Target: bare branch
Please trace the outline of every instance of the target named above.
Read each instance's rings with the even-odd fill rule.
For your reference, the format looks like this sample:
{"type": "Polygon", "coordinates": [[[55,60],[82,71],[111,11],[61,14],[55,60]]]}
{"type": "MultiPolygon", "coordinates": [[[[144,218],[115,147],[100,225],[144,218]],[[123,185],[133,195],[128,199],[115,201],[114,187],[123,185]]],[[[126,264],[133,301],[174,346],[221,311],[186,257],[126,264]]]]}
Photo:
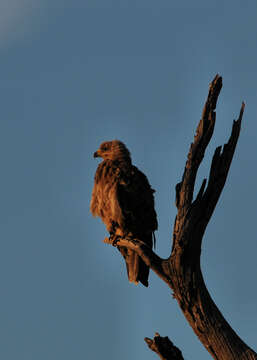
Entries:
{"type": "Polygon", "coordinates": [[[184,359],[180,350],[172,343],[168,337],[162,337],[157,333],[155,333],[154,339],[147,338],[147,337],[144,339],[150,349],[156,353],[157,353],[161,360],[184,360],[184,359]]]}
{"type": "Polygon", "coordinates": [[[176,190],[177,194],[176,198],[176,203],[179,210],[178,213],[179,217],[185,213],[192,202],[195,180],[198,168],[204,156],[205,151],[212,136],[214,128],[216,116],[215,110],[218,96],[222,87],[222,79],[218,74],[210,84],[208,97],[203,110],[202,117],[198,125],[194,139],[194,141],[191,145],[188,155],[188,157],[185,168],[181,183],[178,184],[176,190]]]}
{"type": "Polygon", "coordinates": [[[247,346],[236,334],[224,318],[211,298],[205,285],[200,268],[201,245],[204,232],[216,205],[225,184],[238,139],[244,110],[243,102],[238,120],[234,122],[229,142],[223,146],[223,152],[221,146],[217,148],[213,156],[208,183],[205,192],[206,180],[204,180],[195,200],[192,202],[195,180],[197,172],[207,146],[213,133],[215,121],[215,109],[222,82],[221,77],[216,76],[210,86],[209,94],[203,111],[203,115],[198,126],[194,142],[191,146],[182,181],[176,187],[176,192],[178,213],[174,224],[173,245],[169,268],[175,297],[184,314],[197,336],[214,359],[223,360],[246,359],[257,359],[256,353],[247,346]]]}
{"type": "Polygon", "coordinates": [[[238,120],[234,121],[233,124],[231,135],[227,144],[224,145],[222,153],[221,151],[221,147],[218,147],[215,152],[213,157],[212,162],[207,188],[202,200],[202,206],[205,210],[206,217],[210,218],[214,210],[222,191],[226,181],[229,170],[235,150],[240,133],[242,117],[244,112],[245,105],[246,104],[242,103],[238,120]]]}

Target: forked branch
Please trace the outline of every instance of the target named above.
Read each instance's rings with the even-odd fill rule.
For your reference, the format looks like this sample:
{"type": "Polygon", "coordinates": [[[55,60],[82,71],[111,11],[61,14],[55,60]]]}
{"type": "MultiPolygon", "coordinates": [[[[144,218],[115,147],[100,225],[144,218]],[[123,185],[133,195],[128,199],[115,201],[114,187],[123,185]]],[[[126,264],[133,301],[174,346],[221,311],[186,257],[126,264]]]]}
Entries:
{"type": "Polygon", "coordinates": [[[150,349],[156,353],[160,358],[162,360],[184,360],[184,359],[180,350],[172,343],[168,337],[161,337],[157,332],[154,337],[154,339],[147,338],[147,337],[144,339],[150,349]]]}
{"type": "Polygon", "coordinates": [[[203,110],[202,116],[198,125],[194,139],[194,141],[191,145],[182,180],[176,187],[176,202],[178,209],[178,215],[181,217],[191,204],[193,196],[195,181],[198,169],[201,163],[208,145],[213,133],[216,117],[215,111],[218,97],[222,86],[222,78],[217,75],[216,76],[210,85],[208,97],[203,110]]]}

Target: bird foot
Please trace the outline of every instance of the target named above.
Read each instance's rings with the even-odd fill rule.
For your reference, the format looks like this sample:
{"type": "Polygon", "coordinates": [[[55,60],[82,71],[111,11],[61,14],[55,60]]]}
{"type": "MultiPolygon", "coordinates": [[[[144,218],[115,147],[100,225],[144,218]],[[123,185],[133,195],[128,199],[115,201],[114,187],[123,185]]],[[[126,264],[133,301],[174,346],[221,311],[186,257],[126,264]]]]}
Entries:
{"type": "Polygon", "coordinates": [[[113,234],[110,234],[110,235],[109,239],[113,246],[116,247],[119,245],[117,244],[118,242],[121,238],[121,236],[113,234]]]}

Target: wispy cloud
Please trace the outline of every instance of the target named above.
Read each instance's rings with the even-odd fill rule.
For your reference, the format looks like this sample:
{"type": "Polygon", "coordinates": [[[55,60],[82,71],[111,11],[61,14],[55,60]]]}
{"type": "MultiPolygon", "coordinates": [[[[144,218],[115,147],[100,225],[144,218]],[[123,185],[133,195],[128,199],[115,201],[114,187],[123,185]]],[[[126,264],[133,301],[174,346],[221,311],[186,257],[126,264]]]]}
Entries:
{"type": "Polygon", "coordinates": [[[14,41],[22,37],[27,30],[33,25],[35,18],[42,8],[43,4],[43,0],[0,0],[0,45],[1,47],[7,43],[14,41]]]}

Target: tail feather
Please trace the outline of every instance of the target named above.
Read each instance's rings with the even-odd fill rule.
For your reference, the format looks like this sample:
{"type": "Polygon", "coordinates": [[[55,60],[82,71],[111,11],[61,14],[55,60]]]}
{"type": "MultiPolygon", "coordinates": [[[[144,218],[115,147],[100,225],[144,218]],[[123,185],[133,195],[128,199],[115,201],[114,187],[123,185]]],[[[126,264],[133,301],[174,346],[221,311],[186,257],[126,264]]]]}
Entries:
{"type": "Polygon", "coordinates": [[[134,283],[137,285],[139,281],[145,286],[148,287],[149,268],[144,262],[139,255],[136,254],[133,250],[127,249],[120,247],[119,249],[125,260],[126,264],[128,279],[129,281],[134,283]]]}
{"type": "Polygon", "coordinates": [[[148,281],[149,273],[150,269],[149,268],[139,256],[139,268],[138,279],[144,286],[148,287],[148,281]]]}
{"type": "MultiPolygon", "coordinates": [[[[148,287],[149,268],[137,253],[130,249],[128,249],[124,247],[118,247],[119,251],[120,251],[124,258],[126,263],[127,273],[129,281],[134,283],[137,285],[139,281],[145,286],[148,287]]],[[[143,239],[148,246],[152,246],[153,240],[155,244],[155,237],[156,236],[152,237],[152,234],[147,234],[147,238],[143,239]]]]}
{"type": "Polygon", "coordinates": [[[128,248],[127,254],[126,263],[128,278],[130,282],[134,282],[132,283],[138,284],[139,266],[139,262],[140,260],[138,255],[133,251],[129,249],[128,248]]]}
{"type": "Polygon", "coordinates": [[[134,252],[134,251],[129,249],[127,254],[126,261],[127,273],[129,281],[134,283],[137,285],[139,281],[145,286],[148,287],[149,268],[140,257],[139,255],[134,252]]]}

